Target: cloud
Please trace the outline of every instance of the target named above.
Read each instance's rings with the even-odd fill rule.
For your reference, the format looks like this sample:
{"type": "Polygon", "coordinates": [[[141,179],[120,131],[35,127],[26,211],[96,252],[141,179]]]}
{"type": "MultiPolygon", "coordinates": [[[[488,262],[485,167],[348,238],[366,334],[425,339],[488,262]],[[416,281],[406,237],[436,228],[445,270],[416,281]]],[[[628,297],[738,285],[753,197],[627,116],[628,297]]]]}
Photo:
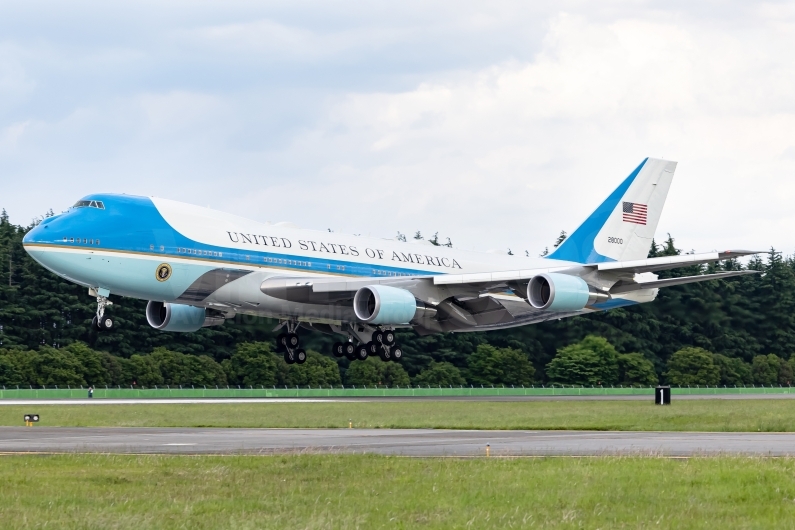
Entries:
{"type": "Polygon", "coordinates": [[[157,19],[125,6],[114,31],[107,30],[108,12],[81,17],[93,5],[87,2],[67,17],[70,31],[28,14],[16,25],[0,21],[7,37],[0,49],[0,93],[12,97],[0,103],[0,163],[4,169],[3,195],[16,222],[98,190],[161,195],[273,221],[288,220],[310,227],[392,237],[396,231],[437,231],[464,247],[542,251],[562,229],[571,230],[647,155],[680,161],[659,233],[671,232],[684,247],[703,251],[739,245],[793,249],[791,238],[795,123],[795,17],[791,3],[726,3],[719,11],[692,3],[613,2],[596,5],[567,2],[531,3],[504,1],[488,5],[462,2],[344,4],[232,3],[222,12],[205,3],[185,14],[184,5],[166,3],[157,19]],[[42,184],[32,196],[29,183],[42,184]]]}

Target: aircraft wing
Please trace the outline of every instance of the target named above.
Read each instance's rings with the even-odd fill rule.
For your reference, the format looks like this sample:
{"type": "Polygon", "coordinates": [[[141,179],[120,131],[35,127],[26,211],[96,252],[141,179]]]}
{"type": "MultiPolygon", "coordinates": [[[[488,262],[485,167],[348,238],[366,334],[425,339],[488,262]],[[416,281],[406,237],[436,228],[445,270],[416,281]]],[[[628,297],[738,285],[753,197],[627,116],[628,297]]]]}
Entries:
{"type": "MultiPolygon", "coordinates": [[[[276,277],[265,280],[259,288],[264,294],[286,300],[304,303],[331,303],[352,299],[359,288],[376,284],[393,286],[413,291],[422,286],[459,287],[469,290],[484,292],[501,288],[510,288],[510,283],[527,280],[541,273],[571,271],[571,266],[532,269],[451,275],[436,275],[390,278],[365,277],[361,278],[327,277],[276,277]]],[[[575,269],[585,272],[592,271],[634,274],[672,269],[761,253],[757,251],[738,250],[731,251],[658,257],[639,260],[581,265],[575,269]]],[[[714,274],[640,282],[620,280],[608,291],[613,294],[643,289],[656,288],[757,273],[757,271],[728,271],[714,274]]]]}

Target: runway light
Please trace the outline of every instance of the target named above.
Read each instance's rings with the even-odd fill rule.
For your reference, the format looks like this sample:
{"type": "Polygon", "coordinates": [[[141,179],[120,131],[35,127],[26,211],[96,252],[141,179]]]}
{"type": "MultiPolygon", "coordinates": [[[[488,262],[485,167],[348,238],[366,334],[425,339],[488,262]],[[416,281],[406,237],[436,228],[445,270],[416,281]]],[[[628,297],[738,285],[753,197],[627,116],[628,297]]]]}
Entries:
{"type": "Polygon", "coordinates": [[[486,456],[489,457],[490,457],[490,444],[487,444],[486,447],[486,456]]]}
{"type": "Polygon", "coordinates": [[[26,426],[32,426],[33,423],[39,421],[39,415],[37,414],[24,414],[24,419],[26,426]]]}

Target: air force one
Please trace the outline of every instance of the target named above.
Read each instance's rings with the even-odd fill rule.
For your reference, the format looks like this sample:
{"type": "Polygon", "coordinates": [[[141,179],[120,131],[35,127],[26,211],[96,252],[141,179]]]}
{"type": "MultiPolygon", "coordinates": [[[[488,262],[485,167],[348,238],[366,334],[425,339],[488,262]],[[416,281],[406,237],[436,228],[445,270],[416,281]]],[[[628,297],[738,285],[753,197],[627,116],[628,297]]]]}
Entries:
{"type": "Polygon", "coordinates": [[[497,330],[654,301],[659,288],[754,273],[750,271],[733,271],[660,280],[654,272],[756,254],[743,250],[647,258],[677,162],[646,158],[550,256],[535,258],[470,252],[419,241],[405,242],[302,229],[290,223],[260,223],[222,212],[165,199],[112,194],[89,195],[62,214],[45,219],[24,237],[24,248],[39,263],[57,275],[85,287],[98,301],[93,325],[99,330],[112,329],[113,321],[107,310],[110,294],[149,300],[145,315],[150,326],[161,331],[194,332],[205,326],[216,326],[239,313],[280,319],[277,345],[288,363],[302,363],[307,359],[296,332],[299,327],[341,336],[333,348],[334,355],[360,361],[377,354],[383,361],[399,361],[404,353],[395,340],[395,328],[413,328],[418,334],[497,330]]]}

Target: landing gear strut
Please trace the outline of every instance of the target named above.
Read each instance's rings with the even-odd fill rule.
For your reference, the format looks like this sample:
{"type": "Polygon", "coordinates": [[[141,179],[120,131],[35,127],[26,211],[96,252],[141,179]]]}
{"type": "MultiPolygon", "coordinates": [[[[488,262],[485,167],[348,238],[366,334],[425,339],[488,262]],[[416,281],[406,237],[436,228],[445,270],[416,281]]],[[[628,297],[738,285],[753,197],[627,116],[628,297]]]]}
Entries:
{"type": "Polygon", "coordinates": [[[298,326],[295,321],[287,321],[285,324],[287,328],[287,333],[282,333],[277,336],[276,343],[277,351],[282,351],[284,355],[284,359],[287,364],[294,364],[292,363],[302,364],[307,360],[307,354],[300,346],[300,339],[296,332],[298,326]]]}
{"type": "Polygon", "coordinates": [[[108,331],[112,329],[114,323],[111,317],[105,315],[105,308],[113,304],[107,297],[107,295],[97,293],[96,299],[97,301],[97,310],[95,315],[92,320],[92,326],[96,329],[102,331],[108,331]]]}

